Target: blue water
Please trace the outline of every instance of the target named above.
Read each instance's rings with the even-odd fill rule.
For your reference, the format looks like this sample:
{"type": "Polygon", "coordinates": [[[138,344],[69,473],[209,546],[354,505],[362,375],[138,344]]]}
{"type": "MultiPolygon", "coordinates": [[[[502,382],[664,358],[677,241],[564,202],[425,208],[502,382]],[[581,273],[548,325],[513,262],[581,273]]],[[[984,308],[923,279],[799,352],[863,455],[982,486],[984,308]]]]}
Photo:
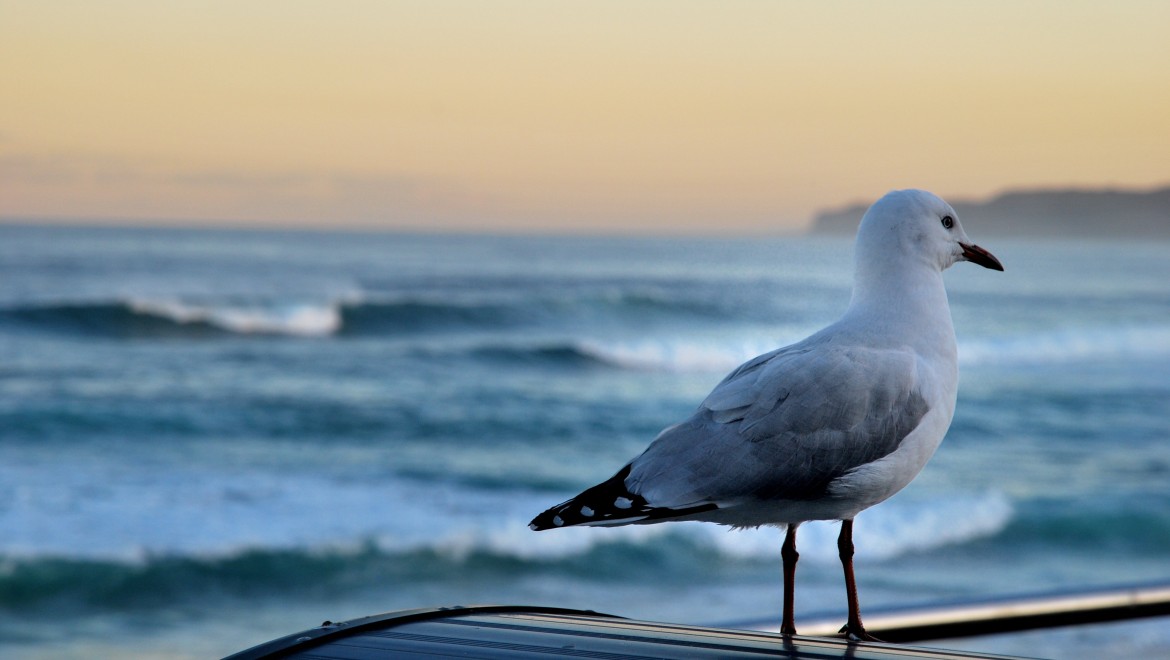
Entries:
{"type": "MultiPolygon", "coordinates": [[[[534,514],[609,476],[666,425],[687,414],[726,372],[748,357],[802,337],[837,317],[849,299],[851,242],[837,239],[673,240],[71,228],[0,226],[0,657],[210,657],[332,620],[403,608],[492,602],[576,607],[653,620],[712,623],[776,616],[780,607],[779,530],[732,531],[700,523],[533,533],[525,525],[534,514]]],[[[857,519],[859,587],[865,609],[1170,578],[1170,261],[1165,244],[1022,241],[979,237],[1008,267],[1002,274],[961,263],[946,274],[959,341],[962,382],[954,424],[938,455],[910,488],[857,519]]],[[[1064,658],[1170,653],[1165,620],[962,642],[964,647],[1064,658]]],[[[802,527],[797,617],[845,609],[832,523],[802,527]]]]}

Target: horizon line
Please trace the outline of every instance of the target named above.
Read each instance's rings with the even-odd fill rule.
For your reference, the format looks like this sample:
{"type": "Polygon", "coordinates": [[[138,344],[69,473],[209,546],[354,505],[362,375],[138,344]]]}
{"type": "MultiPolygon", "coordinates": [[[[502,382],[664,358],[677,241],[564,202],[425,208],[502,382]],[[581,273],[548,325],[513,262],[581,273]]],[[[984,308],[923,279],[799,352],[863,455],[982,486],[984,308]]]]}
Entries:
{"type": "MultiPolygon", "coordinates": [[[[32,227],[189,230],[321,232],[454,236],[494,236],[654,238],[785,238],[817,235],[815,228],[819,216],[842,213],[873,202],[855,199],[851,201],[822,206],[800,224],[765,227],[740,227],[730,230],[713,218],[710,226],[656,227],[633,226],[622,230],[609,225],[594,228],[578,225],[564,227],[504,225],[491,227],[463,224],[429,226],[408,224],[387,225],[364,221],[313,221],[270,219],[169,217],[142,217],[0,214],[0,225],[32,227]]],[[[1079,193],[1144,195],[1170,191],[1170,181],[1161,184],[1130,186],[1113,183],[1089,185],[1057,185],[1009,186],[989,195],[972,197],[958,196],[948,199],[953,204],[986,204],[1010,195],[1079,193]]]]}

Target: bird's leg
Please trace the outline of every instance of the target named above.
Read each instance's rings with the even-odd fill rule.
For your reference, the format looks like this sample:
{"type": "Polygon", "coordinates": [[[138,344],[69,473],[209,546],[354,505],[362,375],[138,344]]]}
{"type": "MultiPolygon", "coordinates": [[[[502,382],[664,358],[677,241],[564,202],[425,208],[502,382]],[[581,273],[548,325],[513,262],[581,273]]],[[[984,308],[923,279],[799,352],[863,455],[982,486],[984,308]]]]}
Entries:
{"type": "Polygon", "coordinates": [[[838,539],[838,549],[844,572],[848,606],[848,623],[840,630],[850,639],[865,641],[881,641],[866,632],[861,620],[853,564],[854,547],[852,537],[853,519],[842,520],[842,526],[838,539]]]}
{"type": "Polygon", "coordinates": [[[785,539],[782,549],[784,592],[782,625],[780,630],[781,634],[796,635],[794,620],[794,585],[796,564],[799,558],[799,554],[796,549],[796,534],[797,524],[788,524],[785,539]]]}

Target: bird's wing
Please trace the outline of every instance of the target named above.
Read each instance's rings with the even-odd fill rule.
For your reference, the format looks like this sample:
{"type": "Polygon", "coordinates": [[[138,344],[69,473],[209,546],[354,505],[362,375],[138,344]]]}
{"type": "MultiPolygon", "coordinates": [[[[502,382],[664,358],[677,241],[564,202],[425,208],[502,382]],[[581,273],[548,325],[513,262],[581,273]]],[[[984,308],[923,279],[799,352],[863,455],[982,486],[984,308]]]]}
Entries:
{"type": "Polygon", "coordinates": [[[892,453],[925,416],[930,406],[918,387],[918,357],[912,350],[803,342],[756,358],[737,369],[715,388],[690,419],[664,430],[644,453],[633,461],[625,485],[652,507],[687,508],[712,503],[721,508],[744,501],[813,499],[824,496],[830,483],[855,468],[892,453]]]}

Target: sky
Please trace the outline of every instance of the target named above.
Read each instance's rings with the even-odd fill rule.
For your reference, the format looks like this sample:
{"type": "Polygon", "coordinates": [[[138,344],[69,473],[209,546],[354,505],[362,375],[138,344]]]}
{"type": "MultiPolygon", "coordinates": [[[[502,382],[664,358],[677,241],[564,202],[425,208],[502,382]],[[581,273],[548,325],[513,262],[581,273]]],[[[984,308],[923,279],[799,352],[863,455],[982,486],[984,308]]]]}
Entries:
{"type": "Polygon", "coordinates": [[[225,226],[353,227],[440,231],[767,234],[800,231],[818,209],[875,199],[891,188],[922,187],[952,199],[981,199],[1006,189],[1065,186],[1147,188],[1170,182],[1170,1],[813,2],[713,1],[477,2],[384,0],[211,2],[0,0],[0,218],[225,226]]]}

